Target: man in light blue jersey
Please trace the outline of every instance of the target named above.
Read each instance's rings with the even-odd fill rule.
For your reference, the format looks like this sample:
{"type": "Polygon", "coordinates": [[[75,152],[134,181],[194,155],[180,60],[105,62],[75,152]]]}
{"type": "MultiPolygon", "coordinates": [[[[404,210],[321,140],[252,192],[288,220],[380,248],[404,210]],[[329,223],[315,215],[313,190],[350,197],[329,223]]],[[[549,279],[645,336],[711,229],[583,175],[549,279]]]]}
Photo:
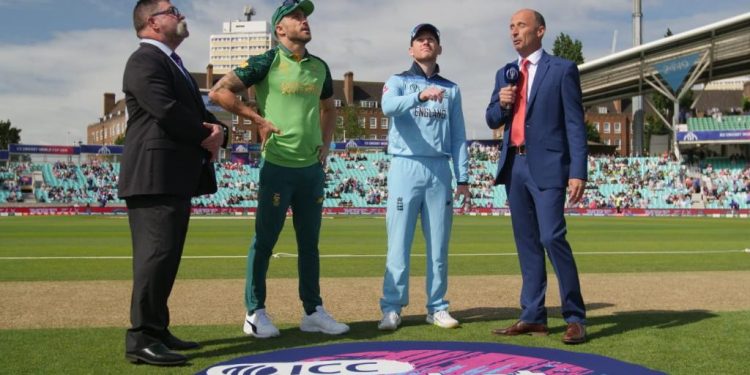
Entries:
{"type": "Polygon", "coordinates": [[[391,77],[383,88],[382,111],[391,118],[388,152],[393,156],[388,177],[387,230],[388,234],[388,248],[382,296],[380,304],[383,317],[378,326],[379,330],[396,330],[401,322],[400,315],[403,307],[408,306],[409,260],[417,217],[421,213],[421,222],[426,244],[426,268],[427,322],[445,328],[456,328],[460,323],[448,314],[449,302],[444,299],[447,289],[447,255],[452,221],[453,205],[451,159],[457,182],[456,196],[462,196],[462,204],[467,205],[470,199],[467,170],[468,160],[460,91],[456,84],[440,76],[436,58],[442,53],[439,30],[431,24],[421,24],[412,29],[409,52],[415,61],[409,70],[391,77]]]}

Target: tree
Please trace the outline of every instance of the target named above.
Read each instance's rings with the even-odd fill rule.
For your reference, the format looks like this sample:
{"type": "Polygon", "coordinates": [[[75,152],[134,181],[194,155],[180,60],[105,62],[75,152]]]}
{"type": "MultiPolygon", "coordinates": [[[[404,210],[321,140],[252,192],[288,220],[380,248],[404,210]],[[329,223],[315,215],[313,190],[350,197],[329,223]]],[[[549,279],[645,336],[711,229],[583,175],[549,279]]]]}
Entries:
{"type": "Polygon", "coordinates": [[[650,149],[650,143],[652,135],[665,135],[672,134],[671,129],[659,118],[653,115],[648,115],[645,120],[644,127],[644,148],[647,154],[650,149]]]}
{"type": "MultiPolygon", "coordinates": [[[[673,112],[674,110],[672,101],[663,95],[657,92],[656,92],[651,95],[651,101],[656,109],[667,119],[671,121],[673,117],[673,112]]],[[[679,102],[679,106],[681,111],[685,111],[690,108],[692,104],[694,96],[692,90],[688,90],[680,99],[679,102]]]]}
{"type": "Polygon", "coordinates": [[[743,115],[749,112],[750,112],[750,98],[746,97],[743,97],[742,106],[743,115]]]}
{"type": "Polygon", "coordinates": [[[357,108],[354,106],[346,106],[341,108],[340,113],[343,119],[343,124],[339,125],[337,119],[337,124],[335,130],[334,139],[337,140],[342,141],[346,139],[358,139],[364,136],[364,129],[359,126],[357,108]]]}
{"type": "Polygon", "coordinates": [[[117,145],[124,145],[125,141],[125,133],[121,133],[114,141],[114,144],[117,145]]]}
{"type": "Polygon", "coordinates": [[[20,136],[21,130],[11,126],[11,120],[6,120],[4,121],[0,121],[0,149],[8,149],[8,144],[15,144],[20,143],[20,136]]]}
{"type": "Polygon", "coordinates": [[[556,56],[570,60],[578,64],[582,64],[584,60],[582,52],[582,45],[581,41],[576,39],[575,41],[568,35],[564,33],[560,33],[560,35],[555,39],[552,52],[556,56]]]}
{"type": "Polygon", "coordinates": [[[584,124],[586,125],[587,135],[587,140],[590,141],[600,143],[601,141],[600,135],[596,128],[591,122],[588,121],[584,124]]]}

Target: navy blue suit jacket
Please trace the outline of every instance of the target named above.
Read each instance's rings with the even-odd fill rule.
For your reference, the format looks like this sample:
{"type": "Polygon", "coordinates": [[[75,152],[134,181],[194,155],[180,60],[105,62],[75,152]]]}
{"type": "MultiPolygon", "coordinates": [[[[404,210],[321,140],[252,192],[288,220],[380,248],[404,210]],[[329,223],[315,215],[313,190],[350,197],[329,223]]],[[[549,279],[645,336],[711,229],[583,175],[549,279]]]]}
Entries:
{"type": "MultiPolygon", "coordinates": [[[[579,73],[576,65],[572,62],[543,52],[537,68],[527,104],[525,138],[528,162],[531,175],[534,181],[541,189],[566,187],[570,178],[587,180],[587,134],[584,120],[579,73]]],[[[505,67],[496,72],[495,84],[486,113],[487,124],[492,129],[496,129],[505,124],[502,152],[499,161],[495,184],[504,184],[509,181],[511,165],[507,163],[508,157],[508,145],[513,113],[502,108],[499,102],[499,90],[508,85],[505,79],[505,67]]]]}

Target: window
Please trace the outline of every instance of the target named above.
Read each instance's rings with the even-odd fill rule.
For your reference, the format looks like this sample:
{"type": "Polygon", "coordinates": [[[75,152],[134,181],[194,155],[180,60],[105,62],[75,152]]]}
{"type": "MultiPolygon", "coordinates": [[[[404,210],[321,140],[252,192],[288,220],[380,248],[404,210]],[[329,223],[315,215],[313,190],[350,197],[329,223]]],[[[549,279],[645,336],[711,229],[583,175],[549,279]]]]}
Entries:
{"type": "Polygon", "coordinates": [[[381,135],[380,139],[382,140],[386,140],[388,139],[388,135],[381,135]]]}
{"type": "Polygon", "coordinates": [[[358,120],[359,127],[364,129],[365,128],[366,118],[364,117],[359,117],[358,120]]]}
{"type": "Polygon", "coordinates": [[[617,150],[620,150],[622,146],[622,141],[621,139],[617,139],[617,150]]]}
{"type": "Polygon", "coordinates": [[[605,134],[609,134],[611,132],[610,123],[608,122],[604,122],[604,132],[605,134]]]}
{"type": "Polygon", "coordinates": [[[381,129],[388,129],[389,127],[389,118],[381,118],[381,129]]]}
{"type": "Polygon", "coordinates": [[[597,110],[599,114],[607,114],[608,112],[608,111],[607,107],[598,107],[597,110]]]}
{"type": "Polygon", "coordinates": [[[370,134],[369,138],[372,140],[377,140],[378,137],[377,134],[370,134]]]}
{"type": "Polygon", "coordinates": [[[611,145],[612,141],[611,143],[611,139],[606,139],[606,145],[611,145]]]}
{"type": "Polygon", "coordinates": [[[376,108],[378,107],[378,103],[375,101],[366,101],[362,100],[364,101],[360,101],[360,106],[364,108],[376,108]]]}
{"type": "Polygon", "coordinates": [[[341,108],[342,103],[340,99],[335,99],[334,102],[335,107],[339,108],[340,106],[341,108]]]}
{"type": "Polygon", "coordinates": [[[600,127],[600,123],[598,122],[594,122],[594,126],[597,132],[600,132],[601,131],[600,127]]]}
{"type": "Polygon", "coordinates": [[[373,117],[371,117],[370,120],[370,129],[377,129],[377,118],[373,117]]]}
{"type": "Polygon", "coordinates": [[[621,134],[621,123],[619,122],[615,122],[614,125],[614,133],[617,134],[621,134]]]}
{"type": "Polygon", "coordinates": [[[336,120],[336,124],[339,128],[343,128],[344,123],[344,119],[343,116],[337,116],[336,120]]]}
{"type": "Polygon", "coordinates": [[[232,116],[232,122],[233,124],[237,124],[239,123],[239,119],[238,115],[234,114],[232,116]]]}

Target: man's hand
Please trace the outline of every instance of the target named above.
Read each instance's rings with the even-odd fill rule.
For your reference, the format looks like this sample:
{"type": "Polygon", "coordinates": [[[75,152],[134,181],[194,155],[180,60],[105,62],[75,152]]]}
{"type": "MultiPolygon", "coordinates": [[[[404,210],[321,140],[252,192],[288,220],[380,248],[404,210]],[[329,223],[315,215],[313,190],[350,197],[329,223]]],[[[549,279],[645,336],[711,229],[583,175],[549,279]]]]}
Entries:
{"type": "Polygon", "coordinates": [[[445,89],[440,88],[433,86],[431,86],[420,92],[419,97],[420,101],[426,101],[431,100],[433,101],[442,102],[445,93],[445,89]]]}
{"type": "Polygon", "coordinates": [[[274,124],[264,119],[258,123],[258,128],[261,140],[261,150],[265,149],[266,142],[272,133],[281,134],[281,132],[274,124]]]}
{"type": "Polygon", "coordinates": [[[328,144],[324,144],[319,147],[318,152],[318,158],[322,166],[325,167],[327,163],[327,157],[330,151],[330,145],[328,144]]]}
{"type": "Polygon", "coordinates": [[[568,182],[569,204],[576,204],[581,201],[585,190],[585,180],[571,178],[568,182]]]}
{"type": "Polygon", "coordinates": [[[498,96],[500,105],[504,109],[511,109],[514,104],[516,100],[517,95],[516,90],[517,92],[517,85],[509,85],[500,89],[498,96]]]}
{"type": "Polygon", "coordinates": [[[461,204],[464,210],[471,210],[471,195],[470,190],[468,185],[457,185],[455,193],[454,199],[458,199],[461,195],[462,197],[461,204]]]}
{"type": "Polygon", "coordinates": [[[217,161],[219,154],[219,150],[223,142],[223,127],[219,125],[204,122],[203,126],[211,130],[211,134],[201,142],[201,147],[202,147],[210,152],[212,156],[211,161],[217,161]]]}

